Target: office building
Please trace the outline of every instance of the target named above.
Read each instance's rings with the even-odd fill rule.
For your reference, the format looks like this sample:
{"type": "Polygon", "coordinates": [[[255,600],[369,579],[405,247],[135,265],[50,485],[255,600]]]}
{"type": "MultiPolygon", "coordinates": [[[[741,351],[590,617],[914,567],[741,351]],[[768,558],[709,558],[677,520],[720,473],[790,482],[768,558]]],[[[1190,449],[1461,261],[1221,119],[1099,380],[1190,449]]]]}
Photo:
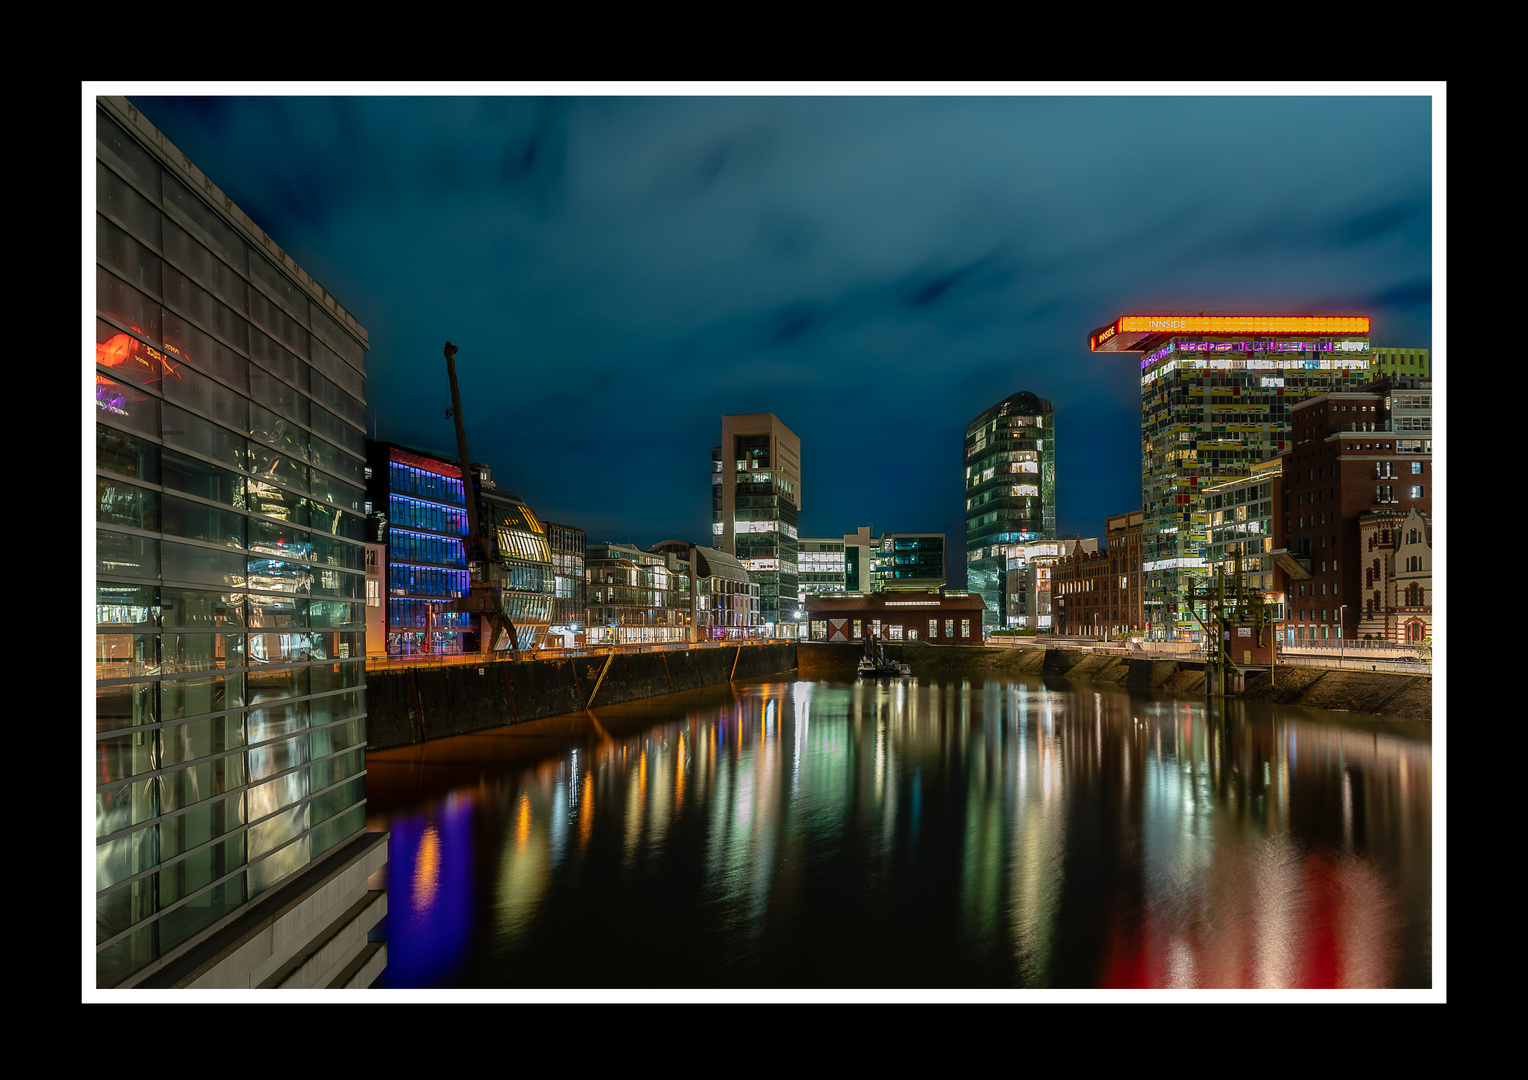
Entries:
{"type": "MultiPolygon", "coordinates": [[[[1235,572],[1240,566],[1242,590],[1258,595],[1276,626],[1284,621],[1287,572],[1293,569],[1303,580],[1302,568],[1287,558],[1284,529],[1283,455],[1252,465],[1248,475],[1203,487],[1201,511],[1207,519],[1206,584],[1213,590],[1219,573],[1223,572],[1228,596],[1237,586],[1235,572]]],[[[1209,618],[1203,602],[1196,606],[1201,618],[1209,618]]]]}
{"type": "Polygon", "coordinates": [[[1289,443],[1292,406],[1310,396],[1364,385],[1370,374],[1369,319],[1364,316],[1313,316],[1128,314],[1093,332],[1088,343],[1092,351],[1137,353],[1142,405],[1142,466],[1144,606],[1149,638],[1156,640],[1201,640],[1202,634],[1186,604],[1207,579],[1208,523],[1200,488],[1249,475],[1254,465],[1276,455],[1289,443]]]}
{"type": "Polygon", "coordinates": [[[697,642],[747,639],[762,636],[763,622],[760,612],[759,588],[739,561],[723,551],[683,541],[666,541],[655,545],[649,550],[656,554],[670,554],[677,557],[679,572],[688,571],[691,581],[689,623],[695,629],[689,640],[697,642]]]}
{"type": "Polygon", "coordinates": [[[945,586],[945,534],[886,533],[881,537],[873,555],[874,592],[917,592],[938,591],[945,586]]]}
{"type": "Polygon", "coordinates": [[[1388,346],[1375,344],[1371,346],[1371,377],[1375,379],[1386,377],[1409,377],[1430,380],[1432,376],[1430,362],[1430,349],[1413,347],[1409,348],[1388,346]]]}
{"type": "MultiPolygon", "coordinates": [[[[1361,621],[1383,615],[1387,608],[1386,583],[1396,579],[1379,551],[1370,547],[1371,542],[1394,554],[1394,537],[1406,529],[1401,523],[1414,508],[1430,523],[1435,482],[1432,465],[1431,381],[1402,376],[1385,379],[1353,391],[1325,394],[1303,402],[1292,410],[1292,441],[1283,466],[1289,552],[1309,576],[1290,575],[1286,635],[1296,645],[1360,636],[1361,621]]],[[[1415,561],[1421,557],[1419,551],[1406,554],[1415,561]]]]}
{"type": "Polygon", "coordinates": [[[559,639],[555,644],[561,647],[574,647],[587,630],[585,554],[588,541],[584,530],[565,524],[546,522],[545,527],[553,564],[554,592],[551,634],[559,639]]]}
{"type": "Polygon", "coordinates": [[[455,601],[468,594],[470,584],[467,550],[469,531],[461,464],[446,457],[381,441],[368,440],[368,541],[383,546],[385,562],[381,573],[386,589],[384,628],[387,656],[397,659],[458,654],[476,650],[477,619],[468,613],[446,610],[455,601]],[[467,634],[474,634],[472,649],[465,649],[467,634]]]}
{"type": "Polygon", "coordinates": [[[1004,585],[1005,593],[1005,626],[1011,629],[1047,631],[1053,627],[1052,574],[1062,558],[1067,542],[1056,540],[1042,540],[1010,545],[1004,549],[1005,567],[1004,585]]]}
{"type": "Polygon", "coordinates": [[[1027,391],[1020,391],[984,411],[967,426],[964,442],[964,482],[966,505],[966,589],[981,596],[988,607],[984,623],[987,632],[1005,622],[1007,549],[1012,544],[1055,537],[1055,461],[1056,439],[1054,404],[1027,391]]]}
{"type": "MultiPolygon", "coordinates": [[[[483,530],[490,556],[499,562],[499,600],[514,629],[514,647],[525,652],[539,648],[550,627],[556,590],[554,565],[545,526],[517,494],[498,488],[487,465],[473,462],[479,528],[483,530]]],[[[479,651],[482,633],[487,632],[487,621],[481,619],[478,633],[467,638],[468,652],[479,651]]],[[[493,642],[494,650],[508,649],[510,642],[493,642]]]]}
{"type": "Polygon", "coordinates": [[[366,330],[123,98],[96,99],[95,453],[96,735],[93,753],[95,824],[95,979],[98,987],[367,986],[386,963],[385,945],[367,940],[386,904],[366,880],[386,863],[386,835],[365,833],[366,762],[364,433],[366,330]]]}
{"type": "Polygon", "coordinates": [[[774,414],[724,415],[721,445],[713,448],[712,529],[716,547],[738,559],[759,586],[761,615],[767,627],[794,627],[800,610],[798,594],[798,517],[800,506],[801,451],[799,438],[774,414]]]}
{"type": "Polygon", "coordinates": [[[945,534],[887,533],[876,539],[868,526],[840,538],[804,538],[799,541],[799,596],[803,604],[807,596],[884,591],[938,591],[945,586],[945,534]]]}
{"type": "Polygon", "coordinates": [[[825,538],[803,538],[798,541],[798,597],[804,603],[807,596],[840,594],[847,592],[845,541],[825,538]]]}

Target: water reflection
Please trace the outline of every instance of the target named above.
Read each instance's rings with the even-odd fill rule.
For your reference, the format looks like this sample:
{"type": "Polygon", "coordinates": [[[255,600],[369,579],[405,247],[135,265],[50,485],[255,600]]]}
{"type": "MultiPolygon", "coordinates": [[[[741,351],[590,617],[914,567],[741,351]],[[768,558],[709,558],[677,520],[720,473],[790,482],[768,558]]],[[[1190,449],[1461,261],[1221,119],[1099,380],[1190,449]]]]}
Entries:
{"type": "Polygon", "coordinates": [[[1431,729],[1233,703],[1217,705],[1048,686],[1035,679],[875,684],[765,683],[695,692],[369,756],[368,796],[373,827],[391,828],[387,986],[1177,987],[1182,988],[1431,986],[1431,729]]]}

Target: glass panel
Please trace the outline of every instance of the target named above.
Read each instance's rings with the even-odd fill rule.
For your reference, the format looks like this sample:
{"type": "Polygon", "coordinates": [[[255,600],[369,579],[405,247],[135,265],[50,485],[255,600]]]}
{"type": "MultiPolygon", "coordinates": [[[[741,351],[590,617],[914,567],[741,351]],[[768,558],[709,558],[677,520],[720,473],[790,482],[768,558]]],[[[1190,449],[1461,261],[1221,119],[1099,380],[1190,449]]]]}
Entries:
{"type": "MultiPolygon", "coordinates": [[[[240,875],[195,897],[162,917],[159,921],[160,948],[167,950],[236,909],[245,901],[244,875],[240,875]]],[[[160,873],[160,903],[169,903],[171,895],[183,895],[190,890],[191,883],[214,878],[243,864],[242,837],[234,837],[160,873]]]]}
{"type": "Polygon", "coordinates": [[[306,357],[308,350],[308,335],[306,330],[256,288],[249,293],[249,308],[252,319],[272,337],[300,357],[306,357]]]}
{"type": "Polygon", "coordinates": [[[307,626],[307,601],[292,596],[268,596],[252,595],[250,599],[250,627],[255,628],[298,628],[307,626]]]}
{"type": "Polygon", "coordinates": [[[252,858],[272,849],[289,840],[308,828],[310,818],[308,805],[304,803],[283,812],[268,820],[252,826],[249,831],[249,851],[252,858]]]}
{"type": "Polygon", "coordinates": [[[175,366],[167,361],[165,384],[166,397],[172,401],[197,411],[236,431],[242,436],[248,432],[248,400],[235,391],[183,364],[175,366]]]}
{"type": "Polygon", "coordinates": [[[158,624],[158,614],[155,608],[155,594],[152,586],[101,582],[96,582],[96,622],[98,626],[153,626],[158,624]]]}
{"type": "Polygon", "coordinates": [[[156,674],[159,670],[159,663],[155,654],[157,641],[154,634],[96,634],[96,680],[117,679],[156,674]]]}
{"type": "Polygon", "coordinates": [[[241,708],[244,704],[244,674],[230,675],[198,676],[163,680],[160,687],[162,719],[168,721],[199,714],[241,708]]]}
{"type": "Polygon", "coordinates": [[[127,734],[97,738],[95,752],[96,786],[112,783],[155,769],[157,744],[156,731],[137,731],[127,734]]]}
{"type": "Polygon", "coordinates": [[[245,548],[244,533],[246,519],[241,514],[206,504],[193,502],[166,494],[164,498],[162,531],[169,535],[221,544],[230,548],[241,550],[245,548]]]}
{"type": "Polygon", "coordinates": [[[134,833],[98,844],[96,848],[96,891],[101,890],[152,867],[159,862],[157,827],[152,825],[134,833]]]}
{"type": "MultiPolygon", "coordinates": [[[[173,312],[166,309],[164,313],[163,340],[166,351],[175,354],[202,372],[214,376],[241,393],[248,393],[248,362],[230,347],[173,312]]],[[[187,283],[189,289],[205,300],[204,306],[208,306],[207,322],[216,318],[232,325],[220,328],[242,348],[242,321],[231,314],[224,320],[217,309],[227,313],[227,308],[208,294],[187,283]]],[[[165,270],[167,288],[176,280],[184,282],[183,278],[170,268],[165,270]]]]}
{"type": "Polygon", "coordinates": [[[98,262],[111,267],[139,289],[151,295],[159,295],[161,288],[161,261],[159,256],[103,215],[97,215],[96,254],[98,262]]]}
{"type": "Polygon", "coordinates": [[[96,519],[98,523],[136,528],[147,531],[158,531],[158,493],[129,484],[114,478],[97,476],[96,519]]]}
{"type": "Polygon", "coordinates": [[[170,404],[165,403],[163,413],[163,434],[166,442],[238,469],[244,469],[247,463],[246,440],[243,436],[170,404]]]}
{"type": "Polygon", "coordinates": [[[297,701],[248,710],[246,728],[249,744],[257,743],[303,730],[308,726],[308,701],[297,701]]]}
{"type": "Polygon", "coordinates": [[[164,627],[195,626],[240,626],[244,625],[243,594],[194,590],[167,587],[160,590],[164,627]]]}
{"type": "Polygon", "coordinates": [[[159,447],[137,436],[98,425],[96,429],[96,468],[151,483],[159,483],[159,447]]]}
{"type": "Polygon", "coordinates": [[[309,776],[307,770],[299,770],[254,787],[249,792],[250,818],[256,820],[303,800],[309,793],[309,776]]]}
{"type": "Polygon", "coordinates": [[[158,435],[160,401],[133,387],[97,373],[95,380],[95,403],[98,419],[117,427],[125,428],[151,435],[158,435]]]}
{"type": "Polygon", "coordinates": [[[107,270],[98,266],[96,270],[96,310],[115,319],[135,332],[153,340],[159,340],[162,310],[159,302],[127,284],[107,270]]]}
{"type": "Polygon", "coordinates": [[[300,526],[309,525],[308,500],[275,485],[252,479],[248,484],[248,507],[251,512],[261,514],[300,526]]]}
{"type": "Polygon", "coordinates": [[[244,784],[244,759],[242,753],[234,753],[225,757],[193,765],[162,776],[161,797],[165,814],[226,793],[244,784]]]}
{"type": "Polygon", "coordinates": [[[309,366],[269,336],[252,327],[250,333],[251,357],[262,367],[306,393],[309,387],[309,366]]]}
{"type": "Polygon", "coordinates": [[[231,750],[244,745],[243,716],[236,713],[183,724],[166,726],[161,732],[161,767],[167,767],[231,750]]]}
{"type": "MultiPolygon", "coordinates": [[[[111,987],[154,959],[156,954],[157,923],[151,923],[96,954],[97,986],[101,988],[111,987]]],[[[98,940],[111,935],[100,933],[98,928],[98,940]]]]}
{"type": "Polygon", "coordinates": [[[159,814],[159,780],[151,777],[143,780],[122,782],[96,791],[96,836],[102,836],[148,820],[159,814]]]}
{"type": "MultiPolygon", "coordinates": [[[[249,874],[251,895],[267,890],[307,865],[310,860],[310,838],[305,836],[300,840],[289,845],[265,860],[251,867],[249,874]]],[[[304,805],[298,809],[302,812],[302,819],[306,823],[308,807],[304,805]]]]}
{"type": "Polygon", "coordinates": [[[233,587],[243,587],[246,575],[246,558],[241,552],[208,548],[164,541],[161,545],[162,573],[166,580],[233,587]]]}
{"type": "MultiPolygon", "coordinates": [[[[248,676],[248,705],[254,706],[287,698],[307,696],[308,692],[308,671],[304,668],[267,671],[251,671],[248,676]]],[[[257,637],[268,636],[251,634],[250,639],[251,654],[254,655],[254,643],[257,637]]]]}
{"type": "Polygon", "coordinates": [[[307,763],[309,759],[309,741],[307,737],[301,736],[248,749],[248,764],[250,780],[253,781],[270,777],[278,773],[307,763]]]}
{"type": "Polygon", "coordinates": [[[364,831],[365,823],[365,806],[360,806],[322,825],[311,834],[312,851],[314,858],[331,849],[350,837],[364,831]]]}
{"type": "Polygon", "coordinates": [[[169,175],[163,177],[162,204],[171,217],[179,221],[191,234],[242,272],[247,271],[248,261],[245,245],[232,228],[185,186],[169,175]]]}
{"type": "MultiPolygon", "coordinates": [[[[152,682],[139,682],[96,687],[96,710],[97,732],[104,732],[156,723],[158,719],[156,684],[152,682]]],[[[96,783],[102,783],[108,778],[103,776],[96,783]]]]}
{"type": "Polygon", "coordinates": [[[166,449],[162,455],[161,471],[162,483],[165,488],[239,508],[245,507],[245,482],[243,477],[229,471],[166,449]]]}
{"type": "Polygon", "coordinates": [[[238,828],[245,822],[243,793],[225,799],[208,803],[181,814],[160,821],[160,854],[162,859],[169,859],[238,828]]]}
{"type": "Polygon", "coordinates": [[[248,262],[251,279],[259,283],[272,298],[288,313],[299,321],[306,322],[309,311],[308,296],[290,277],[265,258],[257,254],[248,262]]]}
{"type": "MultiPolygon", "coordinates": [[[[363,745],[365,741],[365,717],[359,717],[346,722],[312,731],[309,736],[311,744],[311,757],[316,758],[325,756],[340,750],[363,745]]],[[[313,721],[317,723],[317,712],[315,708],[313,721]]],[[[322,699],[334,703],[338,698],[322,699]]]]}
{"type": "Polygon", "coordinates": [[[151,876],[97,897],[96,904],[96,940],[97,944],[125,930],[134,924],[155,913],[156,882],[151,876]]]}
{"type": "Polygon", "coordinates": [[[308,470],[306,464],[284,455],[267,445],[257,442],[250,442],[250,471],[258,476],[261,482],[274,482],[292,490],[306,493],[308,489],[308,470]]]}
{"type": "MultiPolygon", "coordinates": [[[[173,221],[165,221],[163,225],[163,253],[194,281],[205,288],[211,289],[237,312],[247,312],[247,286],[244,280],[173,221]]],[[[220,326],[210,323],[208,325],[221,330],[220,326]]],[[[242,343],[243,338],[234,338],[236,342],[242,343]]]]}
{"type": "Polygon", "coordinates": [[[159,541],[135,535],[96,530],[96,572],[98,576],[115,576],[122,575],[155,578],[159,576],[159,541]]]}
{"type": "MultiPolygon", "coordinates": [[[[129,231],[155,248],[161,244],[161,213],[155,204],[98,161],[96,165],[96,204],[99,209],[112,214],[127,227],[129,231]]],[[[157,190],[157,169],[150,166],[154,186],[147,188],[152,192],[157,190]]]]}

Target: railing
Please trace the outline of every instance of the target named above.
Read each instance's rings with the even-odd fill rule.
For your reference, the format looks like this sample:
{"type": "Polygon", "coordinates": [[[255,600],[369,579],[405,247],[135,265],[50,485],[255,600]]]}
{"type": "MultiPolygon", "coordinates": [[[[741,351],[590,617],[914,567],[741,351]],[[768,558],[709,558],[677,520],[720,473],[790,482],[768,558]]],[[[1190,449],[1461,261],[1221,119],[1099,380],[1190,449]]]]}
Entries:
{"type": "MultiPolygon", "coordinates": [[[[454,666],[480,666],[486,663],[513,660],[512,653],[500,652],[489,654],[469,653],[392,657],[373,654],[365,658],[368,672],[454,666]]],[[[696,649],[728,649],[776,644],[788,644],[797,640],[793,638],[756,639],[742,640],[714,640],[695,643],[679,642],[622,644],[614,646],[614,651],[619,654],[696,649]]],[[[590,656],[607,656],[613,647],[608,644],[595,644],[577,648],[564,648],[524,650],[519,658],[523,661],[590,656]]]]}

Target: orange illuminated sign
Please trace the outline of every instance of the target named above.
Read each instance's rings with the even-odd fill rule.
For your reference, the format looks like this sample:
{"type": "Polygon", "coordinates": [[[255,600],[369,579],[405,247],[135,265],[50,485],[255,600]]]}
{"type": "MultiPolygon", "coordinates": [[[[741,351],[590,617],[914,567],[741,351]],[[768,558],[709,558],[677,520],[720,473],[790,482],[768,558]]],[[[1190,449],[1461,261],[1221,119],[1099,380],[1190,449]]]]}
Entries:
{"type": "MultiPolygon", "coordinates": [[[[1324,317],[1320,316],[1193,316],[1171,315],[1131,315],[1120,318],[1116,324],[1119,332],[1158,333],[1264,334],[1369,334],[1370,320],[1363,316],[1324,317]]],[[[1108,335],[1099,335],[1100,342],[1108,335]]]]}

